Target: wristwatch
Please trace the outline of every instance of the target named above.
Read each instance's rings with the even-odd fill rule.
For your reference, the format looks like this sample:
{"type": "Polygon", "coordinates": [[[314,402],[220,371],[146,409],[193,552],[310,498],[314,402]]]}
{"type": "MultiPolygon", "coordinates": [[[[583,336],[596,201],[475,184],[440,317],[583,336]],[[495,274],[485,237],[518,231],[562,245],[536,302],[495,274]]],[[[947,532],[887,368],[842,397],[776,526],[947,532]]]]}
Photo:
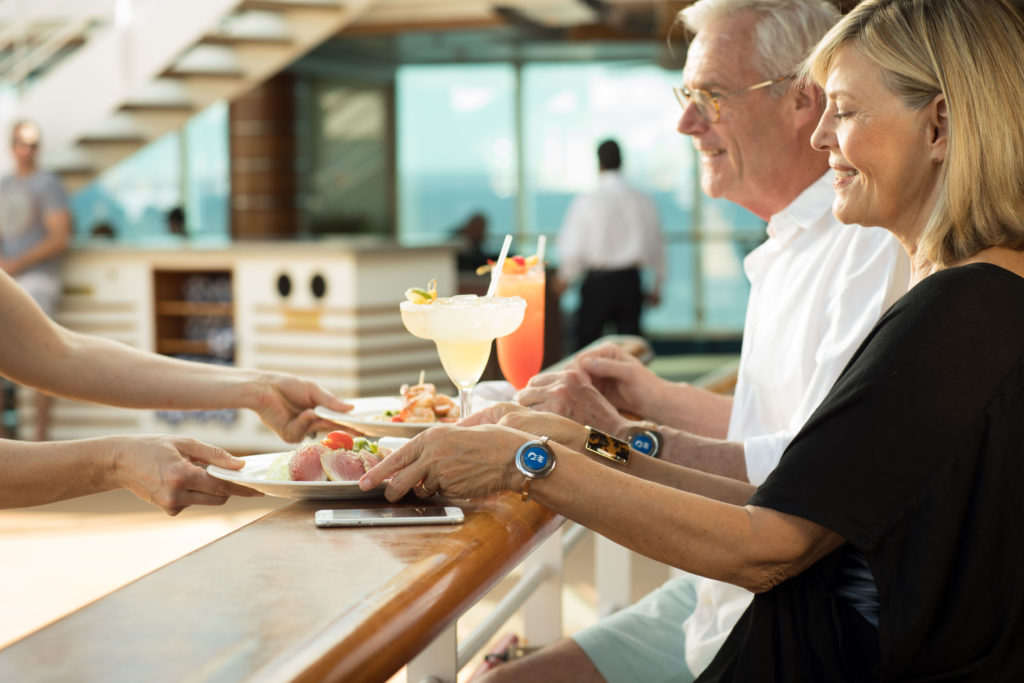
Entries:
{"type": "Polygon", "coordinates": [[[630,428],[627,433],[627,441],[631,448],[642,454],[647,455],[651,457],[658,458],[660,454],[662,443],[662,435],[655,424],[647,422],[643,422],[630,428]]]}
{"type": "Polygon", "coordinates": [[[527,441],[519,447],[515,455],[515,464],[520,473],[524,475],[525,479],[522,491],[522,501],[527,502],[529,498],[529,489],[534,479],[542,478],[548,476],[555,466],[555,461],[553,452],[547,445],[549,437],[545,436],[537,440],[527,441]]]}

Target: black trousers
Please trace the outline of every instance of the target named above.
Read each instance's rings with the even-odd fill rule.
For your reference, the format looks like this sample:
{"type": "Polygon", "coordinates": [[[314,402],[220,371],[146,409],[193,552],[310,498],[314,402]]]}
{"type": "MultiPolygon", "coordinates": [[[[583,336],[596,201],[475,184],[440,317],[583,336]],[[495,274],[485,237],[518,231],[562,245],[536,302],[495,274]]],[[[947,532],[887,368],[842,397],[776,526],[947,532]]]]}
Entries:
{"type": "Polygon", "coordinates": [[[638,267],[620,270],[596,270],[588,271],[582,283],[580,306],[578,311],[576,348],[580,349],[602,336],[606,324],[610,322],[615,324],[617,334],[640,335],[640,318],[643,301],[640,272],[638,267]]]}

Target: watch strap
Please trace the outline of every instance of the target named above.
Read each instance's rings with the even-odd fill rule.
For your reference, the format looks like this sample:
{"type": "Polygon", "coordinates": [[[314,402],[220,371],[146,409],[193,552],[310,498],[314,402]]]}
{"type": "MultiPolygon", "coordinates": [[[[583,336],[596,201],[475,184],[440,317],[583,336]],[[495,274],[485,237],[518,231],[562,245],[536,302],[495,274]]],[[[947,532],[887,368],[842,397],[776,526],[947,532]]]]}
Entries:
{"type": "Polygon", "coordinates": [[[587,425],[587,437],[584,448],[589,452],[623,465],[628,464],[630,455],[629,443],[587,425]]]}

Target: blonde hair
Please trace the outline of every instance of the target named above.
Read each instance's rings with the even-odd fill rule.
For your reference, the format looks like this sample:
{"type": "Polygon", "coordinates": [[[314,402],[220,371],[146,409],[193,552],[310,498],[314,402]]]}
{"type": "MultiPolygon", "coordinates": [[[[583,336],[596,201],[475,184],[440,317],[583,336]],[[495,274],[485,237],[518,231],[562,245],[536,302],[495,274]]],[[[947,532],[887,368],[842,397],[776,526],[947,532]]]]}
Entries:
{"type": "MultiPolygon", "coordinates": [[[[826,0],[701,0],[679,11],[676,20],[694,35],[715,21],[732,18],[741,13],[754,13],[757,17],[754,48],[756,56],[755,66],[766,79],[793,74],[813,47],[841,16],[838,9],[826,0]]],[[[789,88],[788,83],[771,87],[772,94],[777,97],[789,88]]]]}
{"type": "Polygon", "coordinates": [[[823,85],[841,47],[851,47],[882,68],[887,86],[911,109],[923,108],[941,94],[945,97],[949,119],[948,147],[940,174],[938,200],[918,242],[917,257],[941,268],[960,262],[993,245],[1024,250],[1024,125],[1015,111],[1024,98],[1024,19],[1007,0],[863,0],[824,37],[803,66],[803,75],[823,85]]]}

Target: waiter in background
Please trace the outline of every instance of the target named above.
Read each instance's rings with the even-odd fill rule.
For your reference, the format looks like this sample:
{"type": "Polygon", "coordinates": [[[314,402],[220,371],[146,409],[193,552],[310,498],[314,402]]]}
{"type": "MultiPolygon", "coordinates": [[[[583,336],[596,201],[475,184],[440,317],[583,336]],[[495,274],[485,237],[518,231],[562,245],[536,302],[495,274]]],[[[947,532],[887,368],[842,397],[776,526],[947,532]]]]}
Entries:
{"type": "MultiPolygon", "coordinates": [[[[0,180],[0,268],[13,277],[49,317],[54,317],[62,292],[60,260],[71,245],[72,223],[66,195],[56,175],[38,170],[36,160],[41,137],[39,129],[33,122],[22,120],[12,126],[11,147],[15,165],[15,172],[0,180]]],[[[47,441],[51,396],[37,392],[35,402],[36,427],[34,441],[47,441]]],[[[3,395],[0,391],[0,415],[3,414],[3,395]]]]}
{"type": "Polygon", "coordinates": [[[665,273],[664,248],[657,211],[651,198],[627,184],[620,175],[622,156],[616,140],[605,140],[597,149],[600,175],[597,189],[591,193],[577,196],[570,205],[557,240],[559,263],[557,288],[561,293],[579,276],[583,276],[576,326],[576,349],[582,348],[602,336],[606,323],[614,322],[618,334],[640,334],[640,317],[645,297],[641,280],[641,270],[648,267],[653,273],[653,289],[646,294],[646,301],[657,306],[665,273]]]}

